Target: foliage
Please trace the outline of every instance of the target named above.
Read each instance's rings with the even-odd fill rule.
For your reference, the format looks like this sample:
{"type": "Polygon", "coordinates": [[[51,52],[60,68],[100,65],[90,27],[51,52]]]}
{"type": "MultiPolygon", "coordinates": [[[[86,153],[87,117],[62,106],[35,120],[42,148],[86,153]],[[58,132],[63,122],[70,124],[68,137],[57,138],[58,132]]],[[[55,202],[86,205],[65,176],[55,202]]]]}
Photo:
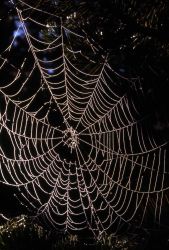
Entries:
{"type": "Polygon", "coordinates": [[[105,233],[101,236],[99,244],[100,243],[102,246],[103,250],[108,248],[116,250],[117,249],[121,249],[126,250],[131,249],[129,250],[136,249],[139,247],[141,247],[145,240],[145,239],[140,237],[140,234],[139,236],[140,238],[143,242],[138,241],[137,236],[136,238],[132,236],[132,237],[128,235],[122,235],[116,236],[112,234],[109,235],[105,233]]]}
{"type": "Polygon", "coordinates": [[[46,231],[40,226],[36,224],[32,224],[28,218],[24,216],[20,216],[13,219],[9,221],[4,225],[0,227],[0,249],[2,250],[15,249],[20,250],[24,248],[25,250],[28,249],[37,249],[37,246],[43,249],[43,246],[46,247],[48,246],[48,242],[46,240],[46,231]]]}
{"type": "Polygon", "coordinates": [[[77,250],[75,249],[88,250],[90,249],[95,250],[113,250],[120,249],[126,250],[130,249],[131,250],[137,249],[143,243],[137,240],[139,239],[137,238],[126,235],[120,236],[115,236],[111,234],[109,235],[105,233],[101,236],[99,241],[95,241],[94,239],[86,238],[80,238],[76,235],[66,234],[58,234],[51,231],[49,232],[39,225],[35,223],[33,223],[31,219],[27,217],[22,215],[23,216],[16,217],[10,220],[5,224],[0,227],[0,250],[35,250],[39,249],[44,250],[42,249],[55,250],[70,250],[77,250]]]}

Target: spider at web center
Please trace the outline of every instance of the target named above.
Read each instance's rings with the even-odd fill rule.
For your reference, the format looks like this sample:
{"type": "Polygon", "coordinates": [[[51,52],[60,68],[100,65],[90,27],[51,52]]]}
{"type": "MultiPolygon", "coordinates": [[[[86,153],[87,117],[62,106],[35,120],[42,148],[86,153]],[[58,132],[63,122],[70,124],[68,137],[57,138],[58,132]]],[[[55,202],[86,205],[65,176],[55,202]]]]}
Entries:
{"type": "Polygon", "coordinates": [[[68,128],[64,131],[64,135],[63,138],[64,144],[66,144],[71,150],[72,153],[72,150],[76,148],[79,142],[78,137],[78,133],[76,132],[77,131],[72,128],[74,127],[70,127],[68,128]]]}

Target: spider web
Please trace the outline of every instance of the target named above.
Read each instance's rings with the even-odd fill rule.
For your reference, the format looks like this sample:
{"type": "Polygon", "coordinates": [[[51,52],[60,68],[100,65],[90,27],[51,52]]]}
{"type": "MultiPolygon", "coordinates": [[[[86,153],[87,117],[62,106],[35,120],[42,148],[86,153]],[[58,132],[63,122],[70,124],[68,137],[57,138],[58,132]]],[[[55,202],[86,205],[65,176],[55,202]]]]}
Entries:
{"type": "Polygon", "coordinates": [[[14,7],[17,14],[18,28],[6,49],[1,50],[0,63],[1,84],[0,89],[0,130],[1,136],[0,155],[1,159],[0,172],[1,182],[18,188],[20,193],[20,199],[35,212],[35,217],[60,230],[73,231],[88,229],[96,236],[102,232],[112,230],[116,231],[125,223],[129,224],[139,218],[139,224],[143,223],[147,211],[151,209],[155,222],[159,223],[162,215],[162,207],[168,204],[168,172],[166,164],[167,144],[163,139],[155,135],[150,125],[151,116],[142,117],[141,112],[143,97],[139,82],[135,79],[131,80],[121,76],[112,69],[106,57],[101,57],[100,62],[89,54],[97,55],[97,48],[92,45],[84,34],[69,29],[64,26],[61,18],[18,0],[18,5],[14,7]],[[15,45],[20,31],[24,34],[21,43],[22,49],[18,50],[15,45]]]}

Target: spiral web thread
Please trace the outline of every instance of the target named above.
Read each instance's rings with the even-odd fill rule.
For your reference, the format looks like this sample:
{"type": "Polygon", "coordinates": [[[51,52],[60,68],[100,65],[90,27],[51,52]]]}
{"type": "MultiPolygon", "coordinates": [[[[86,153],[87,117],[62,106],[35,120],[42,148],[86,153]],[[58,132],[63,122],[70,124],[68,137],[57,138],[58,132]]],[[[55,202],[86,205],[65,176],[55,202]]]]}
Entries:
{"type": "MultiPolygon", "coordinates": [[[[35,211],[37,217],[43,220],[49,225],[61,230],[72,231],[82,230],[86,228],[92,231],[96,236],[102,232],[112,230],[117,231],[123,223],[130,223],[138,217],[140,225],[144,220],[148,209],[152,211],[155,221],[159,223],[162,215],[162,207],[168,203],[168,172],[166,164],[167,143],[157,139],[149,127],[147,117],[141,117],[135,102],[131,97],[131,92],[142,101],[140,91],[136,86],[136,81],[127,79],[119,75],[110,66],[106,58],[101,66],[89,59],[81,49],[77,50],[73,48],[73,44],[76,39],[83,45],[86,37],[63,26],[61,18],[18,1],[23,8],[15,7],[19,22],[18,29],[8,47],[1,52],[0,62],[1,78],[0,95],[1,99],[0,116],[0,130],[1,136],[0,155],[1,159],[0,172],[1,183],[18,187],[21,198],[27,206],[35,211]],[[17,51],[14,45],[21,30],[24,34],[24,52],[19,55],[19,62],[16,63],[17,51]],[[84,59],[86,70],[80,64],[84,59]]],[[[97,49],[92,44],[88,44],[93,53],[97,53],[97,49]]]]}

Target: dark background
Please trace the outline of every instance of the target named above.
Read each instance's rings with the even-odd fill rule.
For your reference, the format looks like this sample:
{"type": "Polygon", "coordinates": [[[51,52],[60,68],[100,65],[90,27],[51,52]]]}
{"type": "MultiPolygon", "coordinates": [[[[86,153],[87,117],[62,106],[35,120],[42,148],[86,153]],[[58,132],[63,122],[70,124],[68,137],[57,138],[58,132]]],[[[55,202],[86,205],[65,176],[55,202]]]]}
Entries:
{"type": "MultiPolygon", "coordinates": [[[[122,0],[117,0],[81,1],[75,0],[71,1],[59,0],[38,1],[34,3],[35,1],[28,0],[24,2],[32,4],[56,13],[62,16],[65,23],[68,27],[80,29],[87,33],[90,40],[98,49],[98,59],[107,54],[110,63],[117,72],[126,77],[136,77],[140,79],[139,83],[145,97],[142,112],[153,114],[152,119],[152,123],[153,129],[157,132],[159,136],[162,136],[168,140],[169,134],[169,76],[169,9],[169,2],[157,0],[156,1],[122,0]],[[72,17],[67,20],[66,17],[70,15],[76,11],[76,17],[72,17]]],[[[15,13],[12,6],[9,1],[1,0],[0,7],[0,50],[1,52],[17,28],[17,22],[15,18],[15,13]]],[[[13,195],[17,191],[0,183],[0,212],[4,213],[8,217],[12,217],[27,211],[13,195]]],[[[23,36],[22,32],[17,36],[16,50],[22,54],[24,48],[23,36]]],[[[161,237],[167,237],[168,231],[165,235],[161,229],[161,237]]],[[[155,230],[151,235],[157,235],[155,230]]]]}

